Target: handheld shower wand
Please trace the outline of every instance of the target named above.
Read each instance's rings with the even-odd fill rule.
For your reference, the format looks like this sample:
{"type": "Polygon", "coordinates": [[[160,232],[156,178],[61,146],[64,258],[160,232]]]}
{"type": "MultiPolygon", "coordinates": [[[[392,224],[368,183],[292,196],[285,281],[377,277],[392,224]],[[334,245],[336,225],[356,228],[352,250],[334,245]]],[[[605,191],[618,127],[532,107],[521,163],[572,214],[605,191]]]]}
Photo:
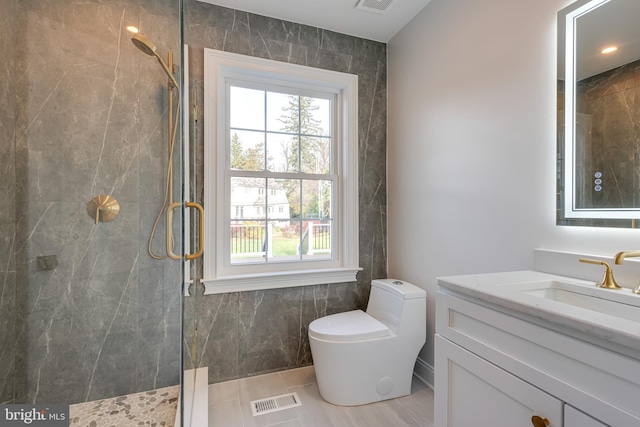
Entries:
{"type": "MultiPolygon", "coordinates": [[[[169,78],[171,82],[174,86],[179,92],[179,86],[176,80],[165,61],[160,57],[156,51],[156,46],[147,38],[139,34],[134,34],[131,40],[133,44],[146,54],[150,56],[155,56],[169,78]]],[[[171,58],[171,52],[169,52],[169,58],[171,58]]]]}
{"type": "Polygon", "coordinates": [[[168,51],[168,64],[160,57],[156,51],[156,46],[147,38],[139,34],[134,34],[131,40],[134,45],[147,55],[156,57],[169,79],[168,92],[168,102],[170,110],[168,117],[168,126],[169,130],[168,143],[168,152],[169,150],[165,191],[163,203],[152,228],[148,244],[148,252],[151,257],[155,259],[164,259],[168,257],[175,259],[181,259],[181,257],[174,254],[173,250],[174,244],[172,225],[172,210],[170,207],[174,205],[173,196],[173,179],[172,168],[174,148],[178,125],[181,100],[181,93],[179,85],[172,72],[173,66],[172,53],[168,51]],[[165,256],[154,254],[152,249],[152,245],[156,230],[163,213],[166,213],[166,245],[167,255],[165,256]],[[175,111],[175,118],[173,115],[173,89],[175,89],[178,97],[177,104],[175,111]]]}

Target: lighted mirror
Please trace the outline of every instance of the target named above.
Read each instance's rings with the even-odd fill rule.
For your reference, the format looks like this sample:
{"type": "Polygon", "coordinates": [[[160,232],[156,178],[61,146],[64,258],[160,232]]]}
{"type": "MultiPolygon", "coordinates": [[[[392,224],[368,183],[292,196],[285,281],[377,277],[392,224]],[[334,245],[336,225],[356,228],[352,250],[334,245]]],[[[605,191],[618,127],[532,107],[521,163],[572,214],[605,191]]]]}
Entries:
{"type": "Polygon", "coordinates": [[[640,218],[640,24],[640,0],[581,0],[560,11],[558,18],[558,199],[558,224],[634,227],[636,218],[640,218]]]}

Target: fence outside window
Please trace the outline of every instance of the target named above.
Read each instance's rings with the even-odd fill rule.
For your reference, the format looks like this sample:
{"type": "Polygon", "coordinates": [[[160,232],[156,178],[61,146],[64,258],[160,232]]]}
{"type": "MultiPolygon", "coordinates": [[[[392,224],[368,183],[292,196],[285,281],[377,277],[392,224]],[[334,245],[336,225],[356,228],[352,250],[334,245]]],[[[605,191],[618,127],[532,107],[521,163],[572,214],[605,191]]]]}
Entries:
{"type": "MultiPolygon", "coordinates": [[[[259,258],[276,259],[285,259],[284,254],[276,253],[274,258],[274,246],[273,242],[274,236],[278,229],[274,230],[273,224],[268,225],[260,224],[231,224],[230,236],[231,240],[231,255],[234,260],[239,261],[259,258]]],[[[305,222],[306,227],[298,241],[297,249],[293,248],[297,254],[298,259],[302,256],[316,256],[321,255],[325,257],[331,254],[331,223],[305,222]]],[[[292,260],[291,256],[287,256],[287,260],[292,260]]]]}

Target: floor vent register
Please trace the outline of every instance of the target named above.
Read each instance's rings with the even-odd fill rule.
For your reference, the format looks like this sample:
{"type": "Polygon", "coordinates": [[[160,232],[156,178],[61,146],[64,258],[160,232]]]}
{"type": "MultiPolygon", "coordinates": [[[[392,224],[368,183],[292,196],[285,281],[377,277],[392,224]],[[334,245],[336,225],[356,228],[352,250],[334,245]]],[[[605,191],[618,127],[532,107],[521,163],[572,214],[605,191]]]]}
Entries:
{"type": "Polygon", "coordinates": [[[270,413],[302,405],[296,392],[287,394],[254,401],[251,402],[251,407],[253,415],[254,416],[270,413]]]}

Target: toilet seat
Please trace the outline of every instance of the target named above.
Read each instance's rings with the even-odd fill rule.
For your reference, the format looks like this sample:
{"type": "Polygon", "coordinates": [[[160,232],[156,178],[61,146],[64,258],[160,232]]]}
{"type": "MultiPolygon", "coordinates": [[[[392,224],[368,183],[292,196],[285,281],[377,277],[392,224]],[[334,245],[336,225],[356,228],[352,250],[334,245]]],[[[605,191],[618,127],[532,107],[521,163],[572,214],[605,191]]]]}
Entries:
{"type": "Polygon", "coordinates": [[[337,341],[342,342],[359,341],[383,337],[390,335],[389,329],[382,323],[367,314],[361,310],[355,310],[327,316],[314,320],[309,326],[309,335],[315,338],[328,341],[337,341]]]}

